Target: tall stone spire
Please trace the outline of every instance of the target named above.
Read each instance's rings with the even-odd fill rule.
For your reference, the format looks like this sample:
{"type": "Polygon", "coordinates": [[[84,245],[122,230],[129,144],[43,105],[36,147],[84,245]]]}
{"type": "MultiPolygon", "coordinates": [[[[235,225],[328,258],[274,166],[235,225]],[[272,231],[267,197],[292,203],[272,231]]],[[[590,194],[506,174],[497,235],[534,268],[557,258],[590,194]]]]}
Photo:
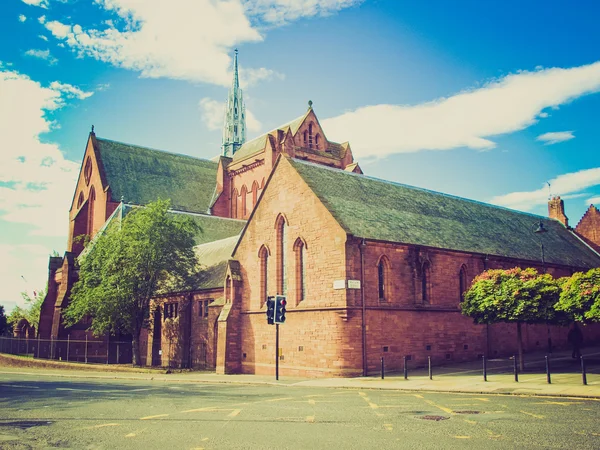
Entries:
{"type": "Polygon", "coordinates": [[[238,50],[235,49],[232,86],[229,92],[226,104],[223,132],[222,147],[222,156],[232,157],[246,140],[246,122],[245,107],[242,90],[239,86],[238,59],[238,50]]]}

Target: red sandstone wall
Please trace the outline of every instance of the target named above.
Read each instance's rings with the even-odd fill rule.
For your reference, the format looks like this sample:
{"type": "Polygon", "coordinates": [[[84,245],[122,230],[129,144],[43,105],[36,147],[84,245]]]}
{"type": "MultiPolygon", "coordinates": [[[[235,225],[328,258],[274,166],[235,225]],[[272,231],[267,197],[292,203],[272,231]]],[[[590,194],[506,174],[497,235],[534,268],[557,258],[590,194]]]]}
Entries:
{"type": "Polygon", "coordinates": [[[69,214],[69,234],[67,247],[67,251],[74,251],[78,253],[84,248],[80,245],[73,245],[73,238],[80,234],[84,234],[87,229],[87,218],[90,205],[89,198],[92,187],[94,187],[95,193],[95,197],[93,213],[92,235],[95,234],[114,210],[117,204],[108,205],[109,197],[109,193],[104,191],[104,187],[102,185],[101,178],[91,139],[88,139],[86,150],[82,161],[82,165],[76,187],[72,205],[69,214]],[[85,178],[84,171],[88,156],[91,160],[92,164],[92,172],[88,183],[85,178]],[[78,202],[81,194],[83,194],[84,202],[78,208],[78,202]]]}
{"type": "Polygon", "coordinates": [[[241,326],[242,332],[242,371],[249,373],[266,370],[274,363],[271,353],[263,350],[263,345],[275,345],[271,342],[275,327],[266,325],[265,310],[260,297],[259,249],[264,245],[270,249],[268,269],[268,295],[275,295],[277,271],[276,263],[277,239],[275,221],[280,213],[287,218],[286,260],[288,285],[288,320],[282,327],[287,335],[288,349],[294,368],[282,373],[299,373],[299,367],[310,372],[325,369],[323,361],[327,359],[336,364],[345,367],[343,350],[346,346],[340,314],[344,314],[346,306],[346,294],[344,290],[333,290],[333,281],[345,279],[345,248],[346,234],[295,171],[286,159],[282,158],[276,171],[258,206],[234,256],[240,263],[242,273],[241,326]],[[307,282],[306,300],[299,302],[297,297],[294,244],[299,236],[306,242],[305,258],[307,282]],[[305,336],[305,345],[318,345],[318,349],[326,349],[324,356],[311,351],[292,350],[291,341],[295,336],[305,336]]]}
{"type": "Polygon", "coordinates": [[[583,237],[586,242],[593,247],[596,251],[600,251],[600,213],[593,204],[591,205],[578,224],[575,229],[578,234],[583,237]]]}

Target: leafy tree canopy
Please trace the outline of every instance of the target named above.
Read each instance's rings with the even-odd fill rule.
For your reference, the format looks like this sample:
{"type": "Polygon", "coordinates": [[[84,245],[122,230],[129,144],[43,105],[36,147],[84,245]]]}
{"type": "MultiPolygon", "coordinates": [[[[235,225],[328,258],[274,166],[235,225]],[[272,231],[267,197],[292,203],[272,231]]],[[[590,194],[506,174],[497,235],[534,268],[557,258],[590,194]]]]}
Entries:
{"type": "Polygon", "coordinates": [[[70,326],[88,316],[92,319],[90,329],[97,335],[107,333],[127,333],[133,336],[133,364],[139,364],[139,337],[141,329],[148,323],[151,299],[164,293],[182,291],[190,288],[190,281],[197,268],[197,261],[193,248],[198,226],[190,218],[168,213],[170,201],[159,201],[137,208],[125,217],[120,227],[116,225],[95,236],[86,249],[85,256],[80,258],[79,280],[74,285],[71,296],[71,302],[65,312],[65,323],[70,326]]]}
{"type": "Polygon", "coordinates": [[[596,322],[600,321],[600,268],[594,268],[585,273],[579,272],[574,274],[564,282],[562,291],[558,303],[554,306],[558,310],[563,311],[573,316],[574,320],[585,322],[596,322]]]}
{"type": "Polygon", "coordinates": [[[514,268],[509,270],[495,269],[486,271],[475,278],[470,289],[465,294],[464,301],[461,305],[463,314],[472,317],[476,323],[520,322],[524,323],[561,322],[565,320],[565,316],[556,312],[553,307],[558,300],[564,279],[555,280],[550,274],[540,274],[533,268],[514,268]]]}
{"type": "Polygon", "coordinates": [[[30,326],[32,326],[38,329],[42,304],[45,298],[47,290],[45,287],[42,291],[34,291],[33,296],[24,291],[20,293],[25,303],[25,308],[17,307],[12,311],[8,317],[8,322],[14,326],[15,326],[23,319],[27,320],[30,326]]]}
{"type": "Polygon", "coordinates": [[[5,332],[9,331],[8,321],[6,316],[5,314],[5,310],[3,305],[0,305],[0,336],[4,334],[5,332]]]}

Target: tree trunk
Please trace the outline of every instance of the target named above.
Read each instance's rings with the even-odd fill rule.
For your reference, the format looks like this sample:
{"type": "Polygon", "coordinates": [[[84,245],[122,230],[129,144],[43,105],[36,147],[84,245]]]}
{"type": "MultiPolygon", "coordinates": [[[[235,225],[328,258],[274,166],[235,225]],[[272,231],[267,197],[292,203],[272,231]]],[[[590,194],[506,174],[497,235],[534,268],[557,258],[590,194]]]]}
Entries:
{"type": "Polygon", "coordinates": [[[518,348],[519,368],[520,372],[524,372],[524,362],[523,351],[522,334],[521,323],[517,321],[517,330],[518,348]]]}
{"type": "Polygon", "coordinates": [[[134,332],[132,339],[132,365],[135,366],[141,366],[140,351],[139,343],[140,329],[136,329],[134,332]]]}

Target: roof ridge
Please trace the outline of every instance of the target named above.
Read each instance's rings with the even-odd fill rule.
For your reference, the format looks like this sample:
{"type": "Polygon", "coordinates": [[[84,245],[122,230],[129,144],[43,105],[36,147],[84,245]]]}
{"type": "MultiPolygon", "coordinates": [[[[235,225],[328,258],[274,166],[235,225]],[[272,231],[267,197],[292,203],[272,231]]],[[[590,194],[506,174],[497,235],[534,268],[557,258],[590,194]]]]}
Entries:
{"type": "Polygon", "coordinates": [[[410,185],[394,181],[382,179],[367,175],[350,172],[334,167],[326,166],[308,161],[295,158],[289,158],[301,164],[313,166],[320,169],[328,170],[348,176],[358,177],[361,179],[368,179],[386,184],[412,189],[449,198],[465,201],[489,207],[496,209],[508,211],[514,213],[530,216],[539,219],[543,219],[551,221],[556,221],[548,217],[521,211],[493,204],[441,192],[425,188],[410,185]]]}
{"type": "Polygon", "coordinates": [[[122,145],[160,153],[167,155],[179,156],[203,162],[208,162],[214,164],[219,164],[214,161],[207,159],[181,153],[174,152],[167,150],[158,149],[150,147],[118,141],[110,139],[96,137],[96,141],[104,141],[122,145]]]}

